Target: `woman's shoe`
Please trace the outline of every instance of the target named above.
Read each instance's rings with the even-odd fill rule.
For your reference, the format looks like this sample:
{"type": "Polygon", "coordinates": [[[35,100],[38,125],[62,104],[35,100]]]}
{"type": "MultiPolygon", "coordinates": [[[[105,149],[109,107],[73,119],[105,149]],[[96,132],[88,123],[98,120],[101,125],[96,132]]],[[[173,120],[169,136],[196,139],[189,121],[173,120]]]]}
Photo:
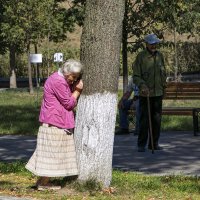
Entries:
{"type": "Polygon", "coordinates": [[[60,190],[61,188],[61,186],[50,185],[42,186],[44,185],[39,185],[37,188],[37,190],[41,191],[50,190],[60,190]]]}

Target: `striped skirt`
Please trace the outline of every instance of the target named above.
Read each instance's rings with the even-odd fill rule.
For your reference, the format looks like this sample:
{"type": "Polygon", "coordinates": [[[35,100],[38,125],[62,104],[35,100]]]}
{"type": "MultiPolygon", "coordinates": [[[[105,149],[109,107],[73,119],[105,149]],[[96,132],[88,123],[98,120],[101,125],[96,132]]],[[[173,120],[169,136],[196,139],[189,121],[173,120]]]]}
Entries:
{"type": "Polygon", "coordinates": [[[75,146],[74,141],[73,134],[70,134],[63,130],[56,127],[52,127],[40,126],[37,139],[37,144],[36,149],[32,156],[28,162],[25,167],[34,174],[38,176],[53,177],[62,177],[67,176],[78,175],[75,146]]]}

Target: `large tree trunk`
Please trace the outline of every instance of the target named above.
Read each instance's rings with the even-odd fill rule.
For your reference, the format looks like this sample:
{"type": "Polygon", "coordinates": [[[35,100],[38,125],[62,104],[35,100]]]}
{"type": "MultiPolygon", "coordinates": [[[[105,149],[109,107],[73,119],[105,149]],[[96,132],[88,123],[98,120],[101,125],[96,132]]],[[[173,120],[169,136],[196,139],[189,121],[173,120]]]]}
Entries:
{"type": "Polygon", "coordinates": [[[10,88],[17,88],[16,75],[16,68],[15,64],[16,66],[16,61],[15,48],[16,47],[12,46],[9,48],[10,54],[10,59],[9,57],[10,61],[10,67],[11,71],[10,80],[10,88]]]}
{"type": "Polygon", "coordinates": [[[102,183],[105,188],[110,185],[112,174],[112,163],[113,143],[116,117],[116,113],[118,81],[120,61],[120,50],[122,35],[122,23],[124,11],[124,0],[86,0],[86,13],[81,42],[81,60],[85,67],[83,79],[84,81],[84,89],[78,104],[76,120],[75,138],[77,149],[77,157],[79,169],[80,171],[79,180],[83,180],[94,179],[102,183]]]}
{"type": "Polygon", "coordinates": [[[122,53],[123,69],[123,93],[125,93],[127,88],[128,82],[128,70],[127,53],[128,33],[127,29],[128,23],[128,1],[126,0],[125,6],[125,10],[123,24],[123,29],[122,46],[122,53]]]}
{"type": "Polygon", "coordinates": [[[177,47],[176,32],[176,25],[174,28],[174,54],[175,66],[174,73],[175,81],[178,81],[178,62],[177,47]]]}
{"type": "MultiPolygon", "coordinates": [[[[36,67],[35,70],[35,72],[36,84],[37,88],[38,88],[40,84],[40,77],[39,79],[40,75],[39,66],[38,62],[35,66],[36,67]]],[[[37,54],[38,53],[37,44],[34,44],[35,54],[37,54]]]]}

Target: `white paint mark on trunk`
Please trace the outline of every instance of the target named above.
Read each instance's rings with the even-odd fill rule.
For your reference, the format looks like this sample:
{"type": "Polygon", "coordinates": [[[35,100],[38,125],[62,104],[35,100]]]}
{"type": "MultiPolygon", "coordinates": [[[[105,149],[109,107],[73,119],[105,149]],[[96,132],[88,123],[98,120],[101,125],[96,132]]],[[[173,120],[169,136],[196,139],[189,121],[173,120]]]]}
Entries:
{"type": "Polygon", "coordinates": [[[79,176],[79,180],[88,180],[89,178],[93,178],[103,183],[106,187],[110,185],[112,174],[112,163],[113,145],[114,135],[116,116],[117,94],[105,93],[102,94],[98,93],[99,94],[87,95],[89,96],[81,95],[78,103],[76,119],[75,137],[77,152],[77,157],[80,174],[79,176]]]}

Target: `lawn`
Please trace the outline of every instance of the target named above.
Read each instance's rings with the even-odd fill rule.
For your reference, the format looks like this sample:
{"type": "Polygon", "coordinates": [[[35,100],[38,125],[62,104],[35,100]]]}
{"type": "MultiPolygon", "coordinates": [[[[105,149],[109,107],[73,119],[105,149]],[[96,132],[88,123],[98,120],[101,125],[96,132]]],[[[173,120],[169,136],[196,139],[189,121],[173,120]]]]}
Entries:
{"type": "MultiPolygon", "coordinates": [[[[0,119],[0,135],[5,134],[15,134],[32,135],[36,135],[38,130],[39,124],[38,119],[39,115],[39,111],[42,97],[42,88],[38,93],[37,91],[31,96],[26,89],[17,89],[19,90],[0,91],[0,114],[1,112],[0,119]]],[[[162,121],[162,131],[172,130],[177,131],[175,130],[181,131],[183,130],[188,131],[193,131],[192,120],[192,116],[163,116],[162,121]]],[[[200,105],[200,101],[196,100],[191,101],[187,100],[178,100],[180,101],[172,100],[164,101],[164,106],[180,106],[197,107],[200,105]]],[[[118,126],[118,114],[117,116],[116,126],[118,126]]],[[[120,90],[119,97],[123,94],[120,90]]]]}
{"type": "MultiPolygon", "coordinates": [[[[101,189],[99,185],[92,180],[85,183],[81,184],[74,180],[64,179],[57,180],[64,188],[58,192],[52,192],[48,191],[42,192],[37,191],[33,187],[37,178],[24,168],[25,163],[18,161],[20,162],[6,163],[0,162],[0,195],[22,196],[36,199],[61,200],[70,199],[74,200],[89,199],[95,199],[99,200],[106,199],[114,199],[153,200],[200,200],[200,177],[178,176],[151,176],[133,172],[113,171],[113,177],[111,187],[107,189],[101,189]]],[[[25,90],[0,91],[0,134],[13,134],[36,135],[39,126],[38,119],[39,112],[42,96],[42,90],[31,95],[25,90]]],[[[188,130],[192,131],[192,118],[183,116],[181,117],[164,116],[162,122],[162,130],[188,130]]],[[[198,106],[200,101],[165,101],[163,105],[190,106],[198,106]]]]}
{"type": "Polygon", "coordinates": [[[1,112],[0,119],[0,134],[15,134],[32,135],[36,134],[39,126],[38,118],[42,95],[42,91],[40,90],[39,92],[35,91],[34,95],[30,95],[26,89],[20,89],[18,90],[14,90],[4,91],[0,92],[0,114],[1,112]]]}
{"type": "Polygon", "coordinates": [[[43,192],[33,189],[36,178],[24,168],[24,162],[18,162],[7,164],[0,162],[0,195],[9,195],[16,196],[31,197],[35,199],[62,200],[70,200],[93,199],[100,200],[107,199],[105,200],[113,199],[124,200],[128,199],[137,200],[200,200],[200,178],[196,177],[174,176],[155,176],[143,175],[138,173],[132,172],[113,171],[113,177],[111,187],[106,189],[102,189],[98,184],[93,181],[89,181],[85,183],[80,184],[75,180],[64,179],[56,180],[64,187],[58,192],[53,192],[47,191],[43,192]]]}

